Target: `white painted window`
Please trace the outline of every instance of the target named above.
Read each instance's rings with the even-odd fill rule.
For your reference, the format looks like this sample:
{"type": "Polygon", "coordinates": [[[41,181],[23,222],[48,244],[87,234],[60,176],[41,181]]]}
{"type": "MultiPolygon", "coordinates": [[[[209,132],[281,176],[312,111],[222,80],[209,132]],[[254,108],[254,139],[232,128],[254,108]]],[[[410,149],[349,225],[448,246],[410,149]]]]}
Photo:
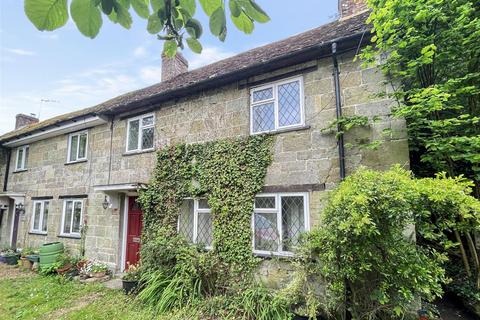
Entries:
{"type": "Polygon", "coordinates": [[[154,145],[154,125],[155,121],[153,113],[146,115],[142,115],[142,116],[129,119],[127,125],[127,137],[126,148],[127,152],[132,152],[149,150],[153,149],[154,145]]]}
{"type": "Polygon", "coordinates": [[[39,233],[46,234],[47,232],[47,223],[48,219],[49,207],[50,202],[48,201],[34,201],[33,204],[33,209],[31,227],[31,232],[35,233],[39,233]]]}
{"type": "Polygon", "coordinates": [[[252,218],[253,240],[253,245],[254,253],[266,255],[275,255],[292,256],[298,243],[300,234],[309,230],[308,201],[308,193],[280,193],[278,194],[260,194],[255,198],[254,213],[252,218]]]}
{"type": "Polygon", "coordinates": [[[68,162],[73,162],[82,161],[87,159],[88,134],[87,130],[82,132],[74,133],[69,135],[68,142],[68,162]]]}
{"type": "Polygon", "coordinates": [[[299,77],[286,80],[275,82],[259,87],[251,89],[250,96],[250,130],[252,134],[256,134],[276,131],[284,129],[299,127],[304,126],[304,104],[303,81],[303,77],[299,77]]]}
{"type": "Polygon", "coordinates": [[[185,199],[183,202],[178,220],[178,233],[183,236],[192,243],[203,244],[209,249],[212,245],[213,235],[213,224],[211,210],[206,199],[185,199]]]}
{"type": "Polygon", "coordinates": [[[26,146],[18,147],[17,149],[16,156],[16,160],[15,171],[27,170],[29,151],[29,147],[27,144],[26,146]]]}
{"type": "Polygon", "coordinates": [[[61,235],[68,236],[72,236],[79,237],[81,229],[83,212],[83,200],[75,199],[65,199],[64,201],[62,219],[62,224],[61,235]]]}

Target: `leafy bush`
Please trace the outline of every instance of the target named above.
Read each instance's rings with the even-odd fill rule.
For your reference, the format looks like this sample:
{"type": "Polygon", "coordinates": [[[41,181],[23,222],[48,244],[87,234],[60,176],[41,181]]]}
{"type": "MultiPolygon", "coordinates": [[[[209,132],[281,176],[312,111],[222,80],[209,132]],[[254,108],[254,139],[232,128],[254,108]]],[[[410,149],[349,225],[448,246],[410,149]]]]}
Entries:
{"type": "Polygon", "coordinates": [[[327,282],[327,303],[325,311],[333,316],[346,307],[355,319],[394,319],[407,313],[413,302],[418,298],[430,301],[442,294],[442,284],[446,282],[445,272],[442,265],[446,257],[433,250],[420,248],[411,239],[412,233],[406,236],[405,231],[410,228],[415,220],[414,204],[419,199],[410,173],[397,167],[385,173],[362,169],[347,178],[332,195],[323,213],[321,225],[307,235],[302,251],[306,269],[308,274],[322,274],[327,282]]]}

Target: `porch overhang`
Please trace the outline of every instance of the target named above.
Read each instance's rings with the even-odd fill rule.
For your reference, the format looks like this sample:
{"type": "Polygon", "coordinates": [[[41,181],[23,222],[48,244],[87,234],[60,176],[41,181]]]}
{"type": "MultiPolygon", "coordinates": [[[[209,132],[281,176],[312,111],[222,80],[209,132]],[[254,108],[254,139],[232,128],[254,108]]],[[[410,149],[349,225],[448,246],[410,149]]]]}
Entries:
{"type": "Polygon", "coordinates": [[[146,188],[147,184],[139,182],[135,182],[137,183],[126,183],[116,184],[100,185],[94,186],[94,191],[96,192],[111,193],[125,193],[137,191],[146,188]]]}
{"type": "Polygon", "coordinates": [[[7,209],[9,205],[9,201],[10,199],[14,200],[15,204],[20,203],[24,203],[25,197],[25,193],[11,192],[0,192],[0,209],[7,209]]]}

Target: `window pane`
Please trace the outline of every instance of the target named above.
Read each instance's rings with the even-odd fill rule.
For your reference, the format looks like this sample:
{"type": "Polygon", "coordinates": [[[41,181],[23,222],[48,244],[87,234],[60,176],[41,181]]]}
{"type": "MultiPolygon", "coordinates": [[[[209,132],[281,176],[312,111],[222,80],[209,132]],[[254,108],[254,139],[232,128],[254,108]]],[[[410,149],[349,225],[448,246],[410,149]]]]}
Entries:
{"type": "Polygon", "coordinates": [[[206,199],[199,199],[198,202],[198,208],[201,209],[210,209],[210,208],[206,199]]]}
{"type": "Polygon", "coordinates": [[[253,93],[253,102],[256,102],[271,99],[273,98],[273,88],[266,88],[266,89],[255,91],[253,93]]]}
{"type": "Polygon", "coordinates": [[[277,214],[275,213],[254,213],[254,230],[255,248],[256,250],[271,251],[278,251],[278,241],[277,214]]]}
{"type": "Polygon", "coordinates": [[[279,126],[287,126],[301,123],[300,98],[300,82],[298,81],[288,83],[284,84],[278,86],[278,98],[279,126]]]}
{"type": "Polygon", "coordinates": [[[77,159],[78,141],[78,137],[76,134],[75,136],[71,136],[70,145],[70,150],[69,161],[76,161],[77,159]]]}
{"type": "Polygon", "coordinates": [[[78,158],[81,159],[85,158],[86,156],[87,138],[87,134],[82,134],[81,136],[80,134],[79,147],[78,158]]]}
{"type": "Polygon", "coordinates": [[[134,150],[138,149],[139,125],[139,120],[134,120],[129,123],[128,142],[128,150],[134,150]]]}
{"type": "Polygon", "coordinates": [[[260,209],[275,209],[275,197],[256,197],[255,200],[255,208],[260,209]]]}
{"type": "Polygon", "coordinates": [[[149,116],[142,119],[142,126],[146,126],[153,125],[154,121],[153,122],[154,117],[153,116],[149,116]]]}
{"type": "Polygon", "coordinates": [[[275,103],[269,103],[264,105],[254,106],[252,112],[253,132],[260,132],[272,130],[275,128],[274,104],[275,103]]]}
{"type": "Polygon", "coordinates": [[[40,202],[36,202],[35,204],[34,211],[33,230],[39,230],[40,219],[41,211],[41,204],[40,202]]]}
{"type": "Polygon", "coordinates": [[[23,168],[28,168],[28,163],[29,151],[29,147],[26,147],[25,150],[25,156],[23,168]]]}
{"type": "Polygon", "coordinates": [[[17,160],[16,169],[22,169],[23,155],[24,149],[22,148],[17,150],[17,160]]]}
{"type": "Polygon", "coordinates": [[[212,236],[213,230],[212,217],[210,213],[198,213],[197,241],[195,242],[204,244],[207,246],[211,246],[212,242],[212,236]]]}
{"type": "Polygon", "coordinates": [[[44,202],[44,208],[42,224],[42,231],[46,232],[47,230],[48,215],[49,207],[49,202],[47,201],[48,202],[44,202]]]}
{"type": "Polygon", "coordinates": [[[179,229],[178,233],[184,237],[191,242],[193,242],[193,228],[194,206],[194,200],[184,200],[181,209],[179,217],[179,229]]]}
{"type": "Polygon", "coordinates": [[[142,149],[148,149],[153,148],[153,143],[154,129],[152,126],[151,128],[143,129],[142,132],[142,149]]]}
{"type": "Polygon", "coordinates": [[[72,233],[80,233],[81,217],[81,211],[82,203],[79,201],[75,201],[74,204],[74,212],[72,229],[72,233]]]}
{"type": "Polygon", "coordinates": [[[71,201],[67,201],[65,206],[64,219],[63,233],[67,234],[70,233],[71,229],[71,222],[73,207],[73,202],[71,201]]]}
{"type": "Polygon", "coordinates": [[[283,238],[282,251],[293,251],[294,247],[298,244],[298,239],[300,234],[305,231],[304,208],[304,202],[302,196],[290,196],[286,197],[282,197],[281,203],[282,209],[282,216],[283,238]]]}

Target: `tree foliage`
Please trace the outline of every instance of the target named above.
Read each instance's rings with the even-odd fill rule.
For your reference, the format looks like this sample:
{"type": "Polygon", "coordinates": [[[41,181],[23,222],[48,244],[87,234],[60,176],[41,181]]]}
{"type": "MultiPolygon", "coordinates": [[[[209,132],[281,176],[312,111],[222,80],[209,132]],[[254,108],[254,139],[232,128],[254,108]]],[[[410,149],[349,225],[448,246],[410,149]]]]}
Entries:
{"type": "Polygon", "coordinates": [[[476,182],[475,195],[480,198],[480,25],[480,2],[476,0],[368,0],[369,5],[372,10],[369,22],[373,24],[373,44],[363,52],[363,58],[372,63],[381,56],[381,66],[393,89],[393,96],[398,99],[399,105],[394,112],[397,116],[406,118],[407,122],[412,163],[412,168],[416,174],[423,176],[432,176],[437,172],[446,171],[450,177],[462,175],[476,182]]]}
{"type": "MultiPolygon", "coordinates": [[[[354,319],[397,319],[409,312],[414,301],[419,298],[430,301],[442,294],[442,284],[447,282],[444,263],[448,258],[443,249],[416,245],[415,236],[436,241],[452,250],[459,250],[461,242],[449,240],[448,234],[456,231],[463,235],[480,230],[480,202],[468,194],[471,190],[464,179],[455,179],[440,175],[435,178],[413,179],[411,172],[396,167],[384,173],[362,168],[347,178],[332,194],[322,216],[322,222],[306,236],[302,251],[303,279],[309,279],[305,275],[322,275],[327,283],[325,311],[334,315],[344,308],[349,310],[354,319]],[[429,224],[430,220],[436,220],[436,225],[429,224]]],[[[319,306],[307,309],[316,311],[319,306]]]]}
{"type": "MultiPolygon", "coordinates": [[[[52,31],[65,25],[69,17],[69,12],[79,31],[87,37],[94,38],[98,35],[103,23],[103,16],[107,16],[110,21],[119,24],[128,30],[132,24],[132,13],[143,19],[147,20],[147,31],[152,34],[157,34],[158,39],[165,40],[164,47],[164,53],[172,57],[176,52],[178,47],[183,49],[185,42],[194,53],[201,53],[203,47],[199,41],[204,29],[199,21],[195,17],[197,6],[197,0],[71,0],[69,5],[68,0],[24,0],[26,15],[36,28],[42,31],[52,31]]],[[[230,18],[235,26],[244,33],[249,34],[253,32],[255,22],[260,23],[267,23],[271,19],[254,0],[228,0],[230,18]]],[[[227,11],[224,0],[198,0],[203,10],[209,18],[209,28],[211,33],[223,42],[227,35],[227,11]]]]}

